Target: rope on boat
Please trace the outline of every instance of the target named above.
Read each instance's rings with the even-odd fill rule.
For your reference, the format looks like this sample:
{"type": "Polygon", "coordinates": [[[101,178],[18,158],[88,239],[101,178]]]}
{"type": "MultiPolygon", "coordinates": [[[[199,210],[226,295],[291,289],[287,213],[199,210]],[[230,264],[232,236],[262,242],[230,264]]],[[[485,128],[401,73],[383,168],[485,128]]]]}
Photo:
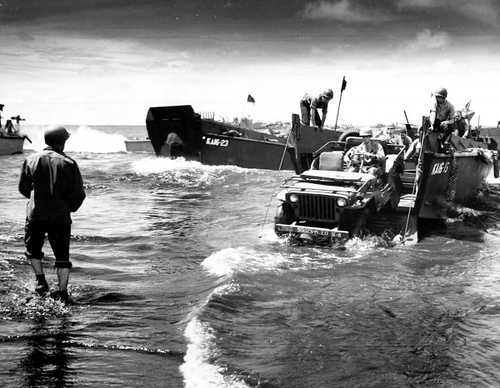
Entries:
{"type": "MultiPolygon", "coordinates": [[[[266,209],[265,215],[262,225],[261,223],[261,228],[259,233],[258,238],[262,238],[264,226],[266,224],[268,216],[270,206],[273,198],[275,194],[273,193],[272,193],[267,204],[266,209]]],[[[278,171],[281,171],[283,165],[285,154],[286,153],[290,136],[293,130],[293,126],[289,132],[287,136],[280,162],[278,169],[278,171]]]]}

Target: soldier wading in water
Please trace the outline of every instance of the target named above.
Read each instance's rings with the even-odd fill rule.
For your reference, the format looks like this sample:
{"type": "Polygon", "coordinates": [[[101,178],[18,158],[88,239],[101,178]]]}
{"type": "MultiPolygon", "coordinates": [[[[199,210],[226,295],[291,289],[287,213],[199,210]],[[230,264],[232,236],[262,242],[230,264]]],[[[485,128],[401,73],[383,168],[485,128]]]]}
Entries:
{"type": "Polygon", "coordinates": [[[63,152],[66,140],[71,136],[65,128],[60,126],[48,129],[45,133],[45,143],[49,146],[41,152],[29,156],[23,163],[19,184],[19,190],[21,194],[28,198],[25,231],[25,238],[26,256],[30,261],[36,276],[37,284],[35,290],[39,295],[43,295],[50,291],[43,271],[42,260],[44,254],[42,250],[46,233],[55,257],[55,267],[57,271],[59,290],[51,293],[51,296],[64,302],[68,301],[67,285],[70,271],[72,264],[69,259],[69,251],[71,228],[71,220],[70,213],[78,210],[85,198],[85,194],[81,175],[77,163],[63,152]]]}

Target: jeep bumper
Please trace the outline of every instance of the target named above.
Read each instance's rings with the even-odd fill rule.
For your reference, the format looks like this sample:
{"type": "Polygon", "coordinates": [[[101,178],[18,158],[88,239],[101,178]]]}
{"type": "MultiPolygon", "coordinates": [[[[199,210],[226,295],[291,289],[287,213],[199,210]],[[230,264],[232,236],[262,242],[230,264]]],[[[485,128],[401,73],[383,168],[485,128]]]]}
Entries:
{"type": "Polygon", "coordinates": [[[346,241],[349,237],[349,232],[347,231],[340,230],[336,227],[332,229],[308,226],[298,225],[295,222],[291,224],[281,224],[279,223],[275,224],[275,228],[276,232],[296,234],[299,235],[305,235],[312,239],[319,238],[328,238],[332,241],[346,241]]]}

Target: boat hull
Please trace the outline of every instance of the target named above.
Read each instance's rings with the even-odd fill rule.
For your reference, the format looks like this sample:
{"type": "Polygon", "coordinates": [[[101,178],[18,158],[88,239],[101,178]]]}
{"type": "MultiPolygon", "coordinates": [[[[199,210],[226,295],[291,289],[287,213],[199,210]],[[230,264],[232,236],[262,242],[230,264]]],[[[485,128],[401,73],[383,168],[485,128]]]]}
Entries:
{"type": "Polygon", "coordinates": [[[294,170],[298,173],[305,170],[312,160],[313,153],[327,141],[338,139],[342,132],[338,131],[325,130],[301,125],[297,115],[293,115],[291,133],[286,137],[241,127],[207,118],[203,118],[195,112],[190,105],[181,106],[151,107],[148,111],[146,121],[147,131],[155,153],[159,156],[181,156],[187,159],[200,161],[201,163],[215,165],[234,165],[246,168],[252,168],[276,170],[294,170]]]}
{"type": "Polygon", "coordinates": [[[267,169],[276,170],[294,170],[293,158],[295,154],[294,148],[288,147],[283,143],[257,140],[238,137],[231,137],[207,133],[202,137],[203,143],[200,152],[199,161],[204,164],[213,165],[234,165],[247,168],[267,169]]]}
{"type": "Polygon", "coordinates": [[[14,136],[4,137],[0,137],[0,155],[9,155],[23,153],[24,137],[14,136]]]}
{"type": "Polygon", "coordinates": [[[456,204],[461,205],[468,205],[477,198],[479,192],[493,168],[493,161],[485,157],[479,149],[468,152],[458,152],[453,155],[443,154],[424,154],[422,185],[419,189],[418,202],[418,218],[433,219],[444,219],[448,217],[450,207],[456,204]]]}
{"type": "Polygon", "coordinates": [[[195,113],[191,106],[150,107],[147,115],[146,124],[152,147],[157,156],[183,157],[189,160],[196,160],[204,164],[215,165],[233,165],[246,168],[294,170],[295,149],[287,146],[285,138],[216,121],[212,119],[205,119],[195,113]]]}

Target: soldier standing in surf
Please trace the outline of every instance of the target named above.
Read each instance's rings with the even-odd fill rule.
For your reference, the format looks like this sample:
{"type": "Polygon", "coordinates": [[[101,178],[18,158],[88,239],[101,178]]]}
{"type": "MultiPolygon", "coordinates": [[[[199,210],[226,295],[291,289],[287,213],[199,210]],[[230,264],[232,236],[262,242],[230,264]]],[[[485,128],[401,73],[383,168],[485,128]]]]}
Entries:
{"type": "Polygon", "coordinates": [[[57,271],[59,290],[51,294],[54,298],[67,302],[68,298],[67,285],[72,264],[69,258],[69,251],[71,227],[71,220],[70,213],[78,210],[85,198],[82,178],[77,163],[63,152],[66,141],[70,135],[64,127],[59,126],[50,128],[45,133],[45,143],[49,146],[41,152],[29,156],[23,163],[19,184],[19,192],[29,199],[27,206],[27,212],[25,228],[25,238],[26,256],[30,261],[36,276],[37,284],[35,290],[40,296],[45,294],[50,290],[43,271],[42,260],[44,254],[42,250],[46,233],[56,259],[55,266],[57,271]]]}

